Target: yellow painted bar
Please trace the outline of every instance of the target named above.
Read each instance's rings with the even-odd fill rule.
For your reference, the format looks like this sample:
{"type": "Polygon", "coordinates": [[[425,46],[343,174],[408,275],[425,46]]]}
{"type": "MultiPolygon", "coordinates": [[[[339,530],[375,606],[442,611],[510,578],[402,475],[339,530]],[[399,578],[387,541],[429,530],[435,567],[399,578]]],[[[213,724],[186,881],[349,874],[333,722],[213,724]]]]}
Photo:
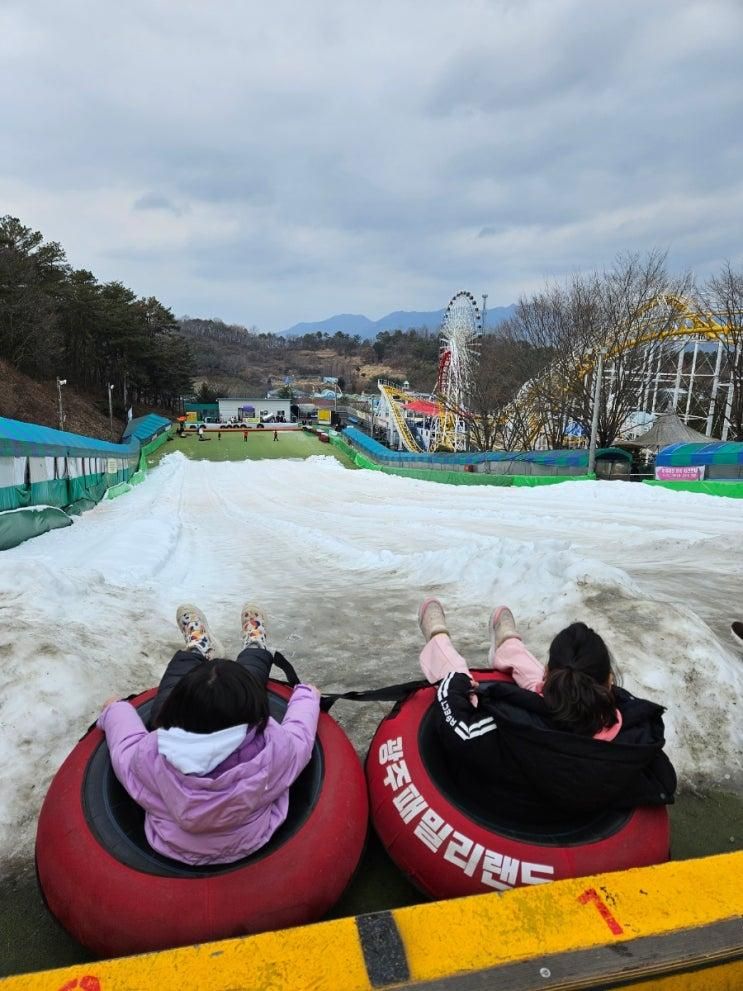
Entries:
{"type": "Polygon", "coordinates": [[[558,882],[534,888],[520,888],[501,896],[481,896],[412,907],[394,912],[407,949],[412,980],[422,980],[442,976],[442,940],[447,967],[453,972],[483,969],[532,957],[570,951],[696,927],[743,913],[743,852],[558,882]]]}
{"type": "MultiPolygon", "coordinates": [[[[408,959],[411,981],[430,980],[548,956],[705,926],[743,915],[743,852],[517,889],[503,894],[484,895],[399,909],[392,913],[400,931],[408,959]]],[[[185,987],[206,991],[369,991],[370,986],[354,917],[305,927],[14,977],[0,980],[0,991],[180,991],[185,987]]],[[[661,979],[651,986],[667,991],[723,991],[743,987],[743,961],[661,979]]]]}

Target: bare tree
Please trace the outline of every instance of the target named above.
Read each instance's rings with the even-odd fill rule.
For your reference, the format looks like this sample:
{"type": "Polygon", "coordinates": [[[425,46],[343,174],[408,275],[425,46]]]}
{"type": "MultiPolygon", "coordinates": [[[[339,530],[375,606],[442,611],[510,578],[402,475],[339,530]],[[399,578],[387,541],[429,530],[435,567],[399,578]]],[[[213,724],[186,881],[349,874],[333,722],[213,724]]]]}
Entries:
{"type": "Polygon", "coordinates": [[[643,257],[636,254],[620,256],[610,271],[576,276],[564,285],[553,285],[527,299],[522,299],[507,330],[512,340],[528,343],[542,368],[518,391],[509,410],[511,423],[520,434],[526,424],[530,447],[538,438],[550,448],[564,447],[571,436],[589,436],[593,411],[594,377],[600,350],[605,353],[603,387],[598,424],[598,445],[609,446],[631,421],[634,413],[657,404],[661,369],[667,350],[663,341],[677,329],[685,316],[683,297],[690,287],[690,277],[671,278],[666,271],[664,253],[655,251],[643,257]]]}
{"type": "Polygon", "coordinates": [[[716,335],[719,347],[710,406],[710,419],[714,419],[715,430],[721,436],[743,441],[743,271],[735,271],[728,261],[719,273],[710,278],[702,289],[700,295],[705,307],[713,318],[713,325],[720,327],[716,335]],[[727,381],[727,388],[723,393],[722,402],[717,402],[717,390],[720,382],[727,381]]]}

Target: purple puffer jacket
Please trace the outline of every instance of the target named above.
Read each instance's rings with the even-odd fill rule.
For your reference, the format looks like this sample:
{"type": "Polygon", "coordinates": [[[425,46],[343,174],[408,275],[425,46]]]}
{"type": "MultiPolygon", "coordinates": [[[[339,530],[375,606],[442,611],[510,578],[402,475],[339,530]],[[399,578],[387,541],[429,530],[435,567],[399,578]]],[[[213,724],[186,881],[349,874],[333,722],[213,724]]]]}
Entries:
{"type": "Polygon", "coordinates": [[[145,809],[145,834],[150,845],[161,854],[191,865],[234,862],[263,846],[287,817],[290,787],[310,760],[319,716],[319,695],[307,686],[299,684],[294,690],[281,724],[270,717],[262,733],[248,727],[241,743],[211,770],[204,774],[182,773],[160,752],[158,734],[184,733],[179,730],[148,732],[135,708],[125,701],[112,703],[101,714],[96,725],[105,732],[114,772],[130,796],[145,809]]]}

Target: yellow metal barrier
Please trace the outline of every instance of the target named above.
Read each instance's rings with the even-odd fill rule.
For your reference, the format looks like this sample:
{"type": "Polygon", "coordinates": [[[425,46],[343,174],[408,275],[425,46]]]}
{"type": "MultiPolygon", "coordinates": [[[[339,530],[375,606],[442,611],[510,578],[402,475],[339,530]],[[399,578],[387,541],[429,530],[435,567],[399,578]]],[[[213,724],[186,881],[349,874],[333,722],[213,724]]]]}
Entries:
{"type": "Polygon", "coordinates": [[[192,988],[207,991],[367,991],[380,988],[414,987],[422,991],[453,989],[497,989],[501,991],[577,991],[590,988],[661,989],[665,991],[738,991],[743,985],[743,852],[565,881],[508,892],[439,902],[249,937],[8,978],[0,981],[0,991],[179,991],[192,988]]]}

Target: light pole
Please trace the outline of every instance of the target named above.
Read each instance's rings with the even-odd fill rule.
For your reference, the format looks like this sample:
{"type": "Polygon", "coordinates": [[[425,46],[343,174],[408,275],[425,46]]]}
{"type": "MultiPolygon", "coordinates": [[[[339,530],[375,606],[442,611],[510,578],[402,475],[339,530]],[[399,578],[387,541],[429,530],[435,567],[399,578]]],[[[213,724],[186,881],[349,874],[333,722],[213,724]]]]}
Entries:
{"type": "Polygon", "coordinates": [[[64,422],[65,418],[63,410],[62,395],[62,386],[67,385],[67,380],[58,378],[56,379],[58,392],[58,407],[59,427],[60,431],[64,429],[64,422]]]}
{"type": "Polygon", "coordinates": [[[588,463],[588,474],[595,473],[596,451],[596,445],[598,426],[603,370],[603,363],[607,352],[607,348],[600,348],[598,354],[598,361],[596,367],[596,377],[594,387],[592,418],[588,463]]]}
{"type": "Polygon", "coordinates": [[[109,414],[110,432],[112,440],[114,439],[113,423],[112,408],[112,393],[114,389],[114,384],[110,383],[108,385],[108,400],[109,414]]]}
{"type": "Polygon", "coordinates": [[[482,333],[485,334],[486,332],[487,300],[488,298],[488,293],[483,293],[482,296],[483,303],[482,310],[482,333]]]}

